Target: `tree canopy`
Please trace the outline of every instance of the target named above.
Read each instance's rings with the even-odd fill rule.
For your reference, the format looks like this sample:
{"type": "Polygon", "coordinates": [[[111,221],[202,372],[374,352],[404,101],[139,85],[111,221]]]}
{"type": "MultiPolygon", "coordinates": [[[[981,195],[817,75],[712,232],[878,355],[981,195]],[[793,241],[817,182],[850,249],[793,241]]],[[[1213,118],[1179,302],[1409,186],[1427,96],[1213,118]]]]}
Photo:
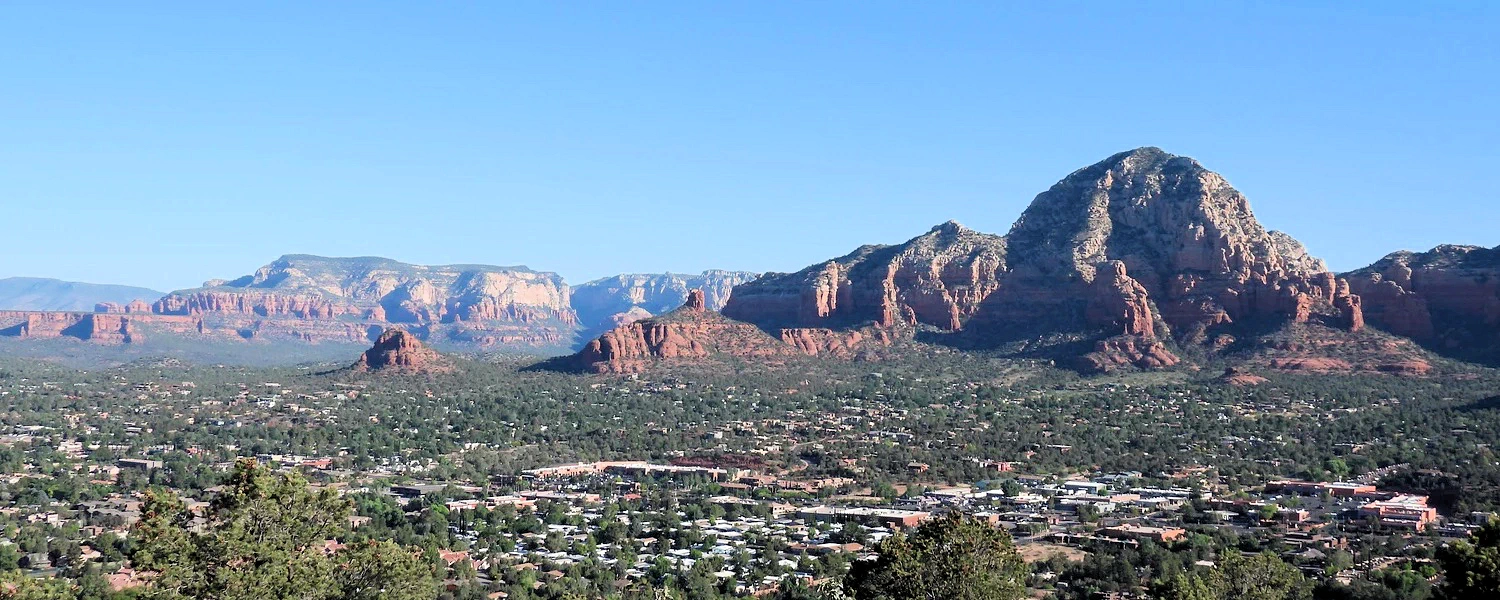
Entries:
{"type": "Polygon", "coordinates": [[[854,564],[846,581],[846,587],[856,600],[1014,600],[1023,597],[1028,569],[1018,554],[1008,533],[981,520],[956,512],[926,522],[910,535],[895,535],[877,546],[878,559],[854,564]]]}
{"type": "Polygon", "coordinates": [[[1204,572],[1179,574],[1168,580],[1157,595],[1164,600],[1303,600],[1311,597],[1311,587],[1305,577],[1293,566],[1286,563],[1272,553],[1245,554],[1231,550],[1223,556],[1215,567],[1204,572]]]}
{"type": "Polygon", "coordinates": [[[139,568],[156,573],[144,596],[154,599],[214,598],[224,600],[349,600],[375,598],[403,600],[429,600],[437,595],[432,568],[420,559],[420,550],[385,542],[364,542],[343,549],[336,538],[346,534],[352,504],[329,489],[314,491],[299,474],[276,474],[250,460],[238,461],[225,486],[200,517],[191,512],[180,497],[157,491],[148,494],[137,532],[140,544],[133,558],[139,568]]]}
{"type": "Polygon", "coordinates": [[[1500,598],[1500,518],[1492,516],[1487,523],[1474,534],[1472,543],[1465,541],[1458,541],[1439,550],[1437,557],[1443,567],[1445,580],[1441,590],[1443,597],[1452,600],[1464,600],[1488,598],[1500,598]]]}

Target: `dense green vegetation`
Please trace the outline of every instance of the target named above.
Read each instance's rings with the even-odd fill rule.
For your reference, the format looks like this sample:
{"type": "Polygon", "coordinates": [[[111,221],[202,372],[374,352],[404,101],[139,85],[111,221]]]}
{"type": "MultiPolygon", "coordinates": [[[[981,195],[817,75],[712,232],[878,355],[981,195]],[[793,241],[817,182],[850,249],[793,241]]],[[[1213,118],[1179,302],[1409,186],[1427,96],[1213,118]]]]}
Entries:
{"type": "MultiPolygon", "coordinates": [[[[582,598],[736,598],[734,584],[714,575],[730,565],[756,579],[808,572],[822,581],[813,586],[790,580],[776,592],[782,598],[1012,597],[1015,590],[1044,589],[1065,600],[1145,589],[1162,598],[1412,599],[1481,597],[1493,582],[1495,538],[1445,546],[1442,540],[1358,535],[1330,566],[1389,556],[1402,560],[1345,585],[1278,559],[1289,549],[1216,523],[1209,507],[1192,502],[1182,510],[1189,537],[1174,544],[1092,548],[1083,560],[1049,559],[1022,569],[999,531],[949,519],[881,544],[875,561],[851,563],[848,553],[794,556],[793,564],[777,564],[774,542],[765,555],[710,555],[715,533],[694,525],[699,518],[764,518],[763,508],[726,507],[706,501],[723,490],[706,480],[647,482],[638,498],[605,503],[599,527],[560,504],[541,502],[535,510],[449,510],[444,503],[474,495],[454,488],[407,501],[394,499],[380,487],[414,480],[467,482],[497,494],[511,489],[519,470],[584,459],[705,460],[795,471],[799,477],[845,477],[857,482],[815,493],[822,496],[860,491],[890,499],[953,483],[1008,489],[1016,484],[991,464],[1004,461],[1029,474],[1129,473],[1137,484],[1207,488],[1229,498],[1280,477],[1340,479],[1378,470],[1386,488],[1429,494],[1447,516],[1500,508],[1500,410],[1494,371],[1449,371],[1427,378],[1315,376],[1267,373],[1268,382],[1246,388],[1224,385],[1215,374],[1182,371],[1087,378],[1046,365],[935,352],[879,363],[798,361],[770,370],[743,365],[635,377],[587,377],[530,370],[515,362],[464,362],[457,373],[417,377],[360,377],[332,368],[257,369],[158,362],[87,372],[36,362],[0,362],[1,425],[11,436],[0,448],[0,473],[21,476],[0,485],[0,501],[27,509],[100,500],[113,493],[147,493],[149,519],[130,537],[84,534],[78,527],[0,517],[14,546],[0,546],[0,570],[14,570],[43,555],[64,579],[16,582],[12,597],[107,598],[143,592],[108,593],[102,567],[132,563],[161,573],[151,597],[307,598],[412,597],[477,598],[502,589],[512,600],[582,598]],[[238,456],[318,456],[330,466],[306,472],[318,483],[381,472],[378,486],[335,497],[296,478],[242,466],[223,472],[238,456]],[[528,534],[541,548],[524,556],[535,569],[443,563],[439,552],[507,547],[528,534]],[[161,460],[161,469],[122,471],[104,483],[63,452],[64,441],[87,446],[90,463],[108,465],[119,457],[161,460]],[[693,568],[656,564],[625,586],[624,569],[646,551],[688,551],[693,568]],[[996,579],[967,580],[949,535],[964,541],[996,579]],[[210,500],[204,518],[188,519],[182,497],[210,500]],[[552,551],[591,558],[554,568],[552,551]],[[93,562],[78,559],[85,546],[104,555],[93,562]],[[326,539],[345,545],[338,553],[324,553],[326,539]],[[579,539],[562,536],[556,526],[573,527],[579,539]],[[351,527],[349,514],[370,519],[351,527]]],[[[810,531],[841,543],[866,543],[869,534],[857,526],[835,531],[810,531]]],[[[808,493],[756,491],[752,498],[794,500],[808,493]]],[[[602,479],[592,491],[612,491],[619,482],[602,479]]],[[[107,514],[88,523],[111,526],[107,514]]]]}
{"type": "Polygon", "coordinates": [[[1446,584],[1442,590],[1444,597],[1459,600],[1500,597],[1500,521],[1492,517],[1488,524],[1477,532],[1472,541],[1458,541],[1439,552],[1438,559],[1443,568],[1446,584]]]}
{"type": "Polygon", "coordinates": [[[143,597],[164,600],[211,598],[226,600],[322,599],[335,600],[421,600],[435,597],[434,566],[421,563],[419,551],[387,541],[365,541],[338,550],[327,543],[346,536],[352,503],[328,488],[314,493],[299,476],[275,474],[251,461],[240,461],[226,479],[224,489],[216,494],[200,524],[179,497],[165,492],[148,493],[142,520],[135,529],[140,538],[133,557],[136,567],[155,574],[143,597]]]}
{"type": "Polygon", "coordinates": [[[856,600],[883,600],[941,598],[956,600],[1017,600],[1025,594],[1027,568],[1016,551],[1009,536],[1004,531],[976,519],[951,514],[924,524],[909,536],[897,535],[878,546],[878,559],[854,564],[845,585],[856,600]]]}
{"type": "MultiPolygon", "coordinates": [[[[1273,375],[1268,383],[1243,389],[1184,373],[1084,379],[1067,372],[959,355],[904,362],[862,363],[795,363],[786,369],[668,375],[641,380],[594,378],[522,370],[515,364],[468,363],[461,373],[430,378],[362,380],[314,369],[251,370],[227,367],[146,366],[91,373],[31,364],[0,368],[0,387],[36,389],[9,394],[3,424],[64,428],[80,416],[98,429],[82,437],[121,446],[119,456],[139,454],[157,446],[200,449],[205,461],[268,453],[338,456],[350,467],[367,468],[391,460],[435,463],[436,475],[483,479],[495,473],[577,459],[660,458],[722,445],[731,453],[755,449],[755,437],[736,435],[707,445],[701,435],[726,423],[879,410],[883,416],[857,416],[854,432],[899,431],[922,443],[876,442],[853,435],[768,458],[807,461],[813,473],[840,471],[832,456],[873,452],[867,464],[876,479],[902,477],[909,462],[929,463],[933,481],[979,481],[989,476],[982,461],[1021,461],[1033,472],[1058,473],[1081,468],[1134,471],[1157,477],[1187,468],[1209,468],[1231,488],[1257,485],[1272,477],[1330,477],[1407,464],[1391,483],[1433,492],[1451,512],[1500,507],[1500,468],[1493,451],[1500,426],[1495,374],[1425,378],[1273,375]],[[139,399],[135,386],[170,384],[192,381],[191,394],[139,399]],[[444,457],[475,443],[491,450],[454,465],[444,457]],[[280,383],[276,408],[257,408],[256,399],[271,393],[266,382],[280,383]]],[[[192,486],[194,461],[171,459],[173,467],[157,477],[192,486]]]]}

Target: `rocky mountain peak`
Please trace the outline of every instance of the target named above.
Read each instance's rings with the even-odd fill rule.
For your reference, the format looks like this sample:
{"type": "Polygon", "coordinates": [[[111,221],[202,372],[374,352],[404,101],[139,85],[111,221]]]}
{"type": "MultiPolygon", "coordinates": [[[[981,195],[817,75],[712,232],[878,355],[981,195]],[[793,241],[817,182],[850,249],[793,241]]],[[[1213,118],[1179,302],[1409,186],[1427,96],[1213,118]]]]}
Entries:
{"type": "Polygon", "coordinates": [[[1195,159],[1169,153],[1158,147],[1148,146],[1117,153],[1079,171],[1093,170],[1102,167],[1117,174],[1148,173],[1160,171],[1174,164],[1179,168],[1203,168],[1195,159]]]}
{"type": "Polygon", "coordinates": [[[1286,262],[1289,271],[1296,273],[1321,273],[1330,271],[1323,260],[1309,254],[1305,247],[1297,240],[1288,234],[1275,230],[1267,231],[1273,248],[1286,262]]]}
{"type": "Polygon", "coordinates": [[[1166,340],[1203,341],[1211,329],[1246,320],[1281,319],[1298,323],[1317,322],[1355,331],[1363,325],[1359,300],[1293,237],[1261,227],[1245,198],[1222,177],[1192,159],[1147,147],[1116,154],[1072,173],[1036,197],[1005,237],[973,232],[950,220],[901,245],[863,247],[850,254],[789,274],[770,274],[736,288],[722,314],[769,328],[831,328],[844,331],[867,324],[886,329],[899,325],[926,325],[953,332],[961,330],[1006,341],[1064,331],[1087,335],[1100,332],[1110,335],[1088,359],[1098,369],[1129,365],[1156,368],[1177,362],[1164,345],[1166,340]]]}
{"type": "Polygon", "coordinates": [[[955,220],[949,220],[932,228],[929,233],[948,235],[955,235],[972,231],[955,220]]]}
{"type": "Polygon", "coordinates": [[[1115,155],[1073,173],[1036,197],[1013,227],[1008,237],[1012,265],[1023,266],[1042,274],[1076,273],[1091,279],[1091,266],[1111,260],[1124,260],[1132,273],[1191,271],[1218,272],[1306,268],[1305,261],[1280,256],[1281,244],[1256,220],[1247,200],[1222,177],[1189,158],[1173,155],[1156,148],[1143,148],[1115,155]]]}
{"type": "Polygon", "coordinates": [[[1420,268],[1489,268],[1500,267],[1500,247],[1489,249],[1479,246],[1451,244],[1441,244],[1426,252],[1415,252],[1404,250],[1391,253],[1375,263],[1351,273],[1382,272],[1393,267],[1420,268]]]}

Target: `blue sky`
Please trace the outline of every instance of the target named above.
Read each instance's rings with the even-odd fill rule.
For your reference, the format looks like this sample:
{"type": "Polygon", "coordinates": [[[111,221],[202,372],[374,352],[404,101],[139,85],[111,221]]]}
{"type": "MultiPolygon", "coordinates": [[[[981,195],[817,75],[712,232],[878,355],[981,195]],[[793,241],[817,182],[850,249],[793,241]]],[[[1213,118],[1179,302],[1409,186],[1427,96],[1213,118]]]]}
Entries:
{"type": "Polygon", "coordinates": [[[1500,203],[1494,187],[1500,137],[1500,40],[1496,3],[1139,3],[550,3],[9,3],[0,10],[0,201],[6,222],[0,240],[0,276],[27,275],[172,288],[246,273],[282,254],[379,255],[411,262],[517,264],[559,272],[575,283],[617,272],[693,272],[707,268],[791,271],[869,243],[898,243],[948,219],[1002,234],[1035,195],[1073,170],[1130,147],[1152,145],[1197,158],[1245,192],[1264,225],[1294,234],[1338,270],[1359,267],[1392,250],[1448,243],[1500,244],[1500,203]]]}

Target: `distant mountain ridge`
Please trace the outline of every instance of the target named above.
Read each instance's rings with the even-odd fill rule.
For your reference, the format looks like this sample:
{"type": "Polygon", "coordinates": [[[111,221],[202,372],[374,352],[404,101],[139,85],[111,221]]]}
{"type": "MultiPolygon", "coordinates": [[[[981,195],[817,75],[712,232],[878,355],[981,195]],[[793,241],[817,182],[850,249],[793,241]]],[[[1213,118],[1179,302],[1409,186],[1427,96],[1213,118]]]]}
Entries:
{"type": "Polygon", "coordinates": [[[290,338],[310,342],[366,342],[393,325],[403,326],[420,339],[468,348],[549,351],[569,346],[578,319],[568,303],[569,287],[557,274],[516,267],[481,265],[415,265],[378,257],[333,258],[300,254],[283,256],[252,273],[232,280],[210,280],[202,287],[168,293],[152,305],[153,314],[196,318],[205,330],[235,332],[242,337],[290,338]]]}
{"type": "Polygon", "coordinates": [[[305,255],[286,255],[250,274],[231,281],[211,280],[199,288],[173,292],[157,301],[152,311],[162,314],[242,313],[326,318],[359,315],[372,320],[418,324],[479,320],[531,320],[554,319],[568,324],[577,320],[567,305],[568,288],[559,275],[524,268],[481,265],[416,265],[375,257],[333,258],[305,255]]]}
{"type": "Polygon", "coordinates": [[[101,303],[124,305],[136,300],[150,302],[162,296],[162,292],[145,288],[122,285],[85,283],[46,278],[20,277],[0,278],[0,310],[53,311],[78,311],[91,312],[101,303]]]}
{"type": "Polygon", "coordinates": [[[624,274],[598,279],[573,287],[571,304],[578,314],[586,336],[592,338],[615,327],[637,320],[663,314],[676,309],[686,301],[691,290],[702,290],[706,308],[711,311],[720,310],[728,300],[733,289],[737,286],[756,279],[757,273],[721,270],[707,270],[697,274],[624,274]]]}
{"type": "Polygon", "coordinates": [[[708,289],[714,309],[723,304],[734,285],[753,278],[753,273],[710,270],[697,275],[630,274],[596,280],[574,290],[559,275],[523,267],[472,264],[416,265],[379,257],[328,257],[290,253],[235,279],[214,279],[197,288],[142,295],[147,300],[101,301],[74,305],[71,312],[36,310],[0,311],[0,337],[31,338],[75,338],[106,344],[130,344],[181,338],[204,343],[263,342],[367,344],[387,330],[400,327],[412,337],[453,351],[504,351],[547,354],[567,351],[615,325],[669,310],[685,301],[690,288],[708,289]],[[597,329],[589,330],[572,303],[577,290],[586,316],[597,329]]]}

